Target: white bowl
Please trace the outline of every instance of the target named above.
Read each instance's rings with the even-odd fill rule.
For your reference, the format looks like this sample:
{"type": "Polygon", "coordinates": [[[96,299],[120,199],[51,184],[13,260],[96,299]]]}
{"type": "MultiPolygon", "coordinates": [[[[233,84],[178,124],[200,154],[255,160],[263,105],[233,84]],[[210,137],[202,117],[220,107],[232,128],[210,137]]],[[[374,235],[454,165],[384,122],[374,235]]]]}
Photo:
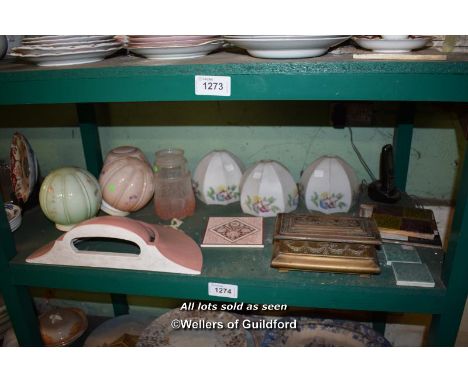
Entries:
{"type": "Polygon", "coordinates": [[[306,38],[302,37],[298,38],[285,37],[271,38],[227,38],[226,40],[234,45],[247,50],[250,55],[261,58],[305,58],[321,56],[327,52],[330,47],[337,45],[347,40],[351,36],[344,36],[330,37],[326,36],[322,37],[321,36],[306,38]]]}
{"type": "Polygon", "coordinates": [[[382,38],[388,40],[399,40],[406,39],[410,36],[408,35],[381,35],[382,38]]]}

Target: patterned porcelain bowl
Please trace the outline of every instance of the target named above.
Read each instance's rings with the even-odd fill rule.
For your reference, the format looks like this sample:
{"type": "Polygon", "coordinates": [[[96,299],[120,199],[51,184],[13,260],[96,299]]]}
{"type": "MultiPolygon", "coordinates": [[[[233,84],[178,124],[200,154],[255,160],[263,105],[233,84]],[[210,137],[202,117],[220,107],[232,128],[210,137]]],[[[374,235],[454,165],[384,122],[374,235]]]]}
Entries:
{"type": "Polygon", "coordinates": [[[75,225],[83,221],[94,217],[98,212],[101,204],[102,196],[99,184],[93,175],[87,171],[83,169],[75,167],[65,167],[52,171],[44,180],[40,188],[39,199],[41,208],[45,215],[56,224],[57,229],[64,231],[68,231],[75,225]]]}
{"type": "Polygon", "coordinates": [[[154,179],[152,167],[147,162],[131,157],[125,157],[108,162],[102,169],[99,179],[99,183],[102,191],[103,199],[101,209],[110,215],[125,216],[144,207],[151,199],[154,193],[154,179]]]}
{"type": "Polygon", "coordinates": [[[14,133],[10,149],[10,162],[11,180],[15,194],[18,200],[26,203],[28,200],[37,182],[39,173],[37,158],[30,144],[24,135],[18,133],[14,133]]]}
{"type": "Polygon", "coordinates": [[[262,342],[262,346],[281,347],[386,347],[391,346],[388,340],[375,331],[369,326],[358,322],[342,320],[324,319],[316,319],[301,317],[287,317],[280,320],[277,328],[267,331],[262,342]],[[282,329],[284,323],[287,329],[282,329]],[[293,326],[288,327],[288,324],[293,324],[293,326]]]}
{"type": "Polygon", "coordinates": [[[187,311],[182,311],[178,309],[174,309],[162,315],[155,320],[146,328],[143,331],[136,346],[141,347],[243,347],[247,346],[247,338],[246,331],[241,327],[236,327],[228,330],[228,324],[236,321],[237,317],[229,312],[223,311],[203,311],[199,310],[187,311]],[[171,324],[176,321],[179,322],[190,322],[195,323],[193,330],[189,328],[180,331],[171,324]]]}
{"type": "Polygon", "coordinates": [[[271,160],[264,160],[257,163],[247,169],[242,178],[241,183],[241,205],[243,212],[252,215],[266,217],[273,217],[282,212],[290,212],[296,209],[298,204],[298,190],[295,181],[287,169],[281,163],[271,160]]]}

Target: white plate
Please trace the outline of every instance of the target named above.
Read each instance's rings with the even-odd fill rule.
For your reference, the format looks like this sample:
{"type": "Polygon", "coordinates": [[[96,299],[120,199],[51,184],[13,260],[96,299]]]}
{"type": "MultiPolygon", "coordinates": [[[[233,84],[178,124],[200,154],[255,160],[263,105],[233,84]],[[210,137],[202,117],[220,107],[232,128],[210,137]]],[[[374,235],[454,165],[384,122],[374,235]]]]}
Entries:
{"type": "Polygon", "coordinates": [[[112,39],[114,35],[60,35],[56,36],[51,36],[29,37],[25,37],[22,42],[23,45],[28,45],[39,44],[44,45],[49,44],[78,42],[97,41],[112,39]]]}
{"type": "Polygon", "coordinates": [[[92,50],[84,52],[49,54],[30,55],[20,54],[11,54],[12,56],[24,59],[28,61],[36,64],[39,66],[57,66],[72,65],[96,62],[100,61],[122,48],[119,45],[119,47],[102,50],[92,50]]]}
{"type": "Polygon", "coordinates": [[[356,37],[352,39],[362,48],[371,50],[377,53],[406,53],[416,49],[420,49],[426,46],[430,39],[428,38],[412,38],[396,40],[380,39],[358,38],[356,37]]]}
{"type": "Polygon", "coordinates": [[[59,49],[65,47],[85,46],[87,45],[102,44],[119,42],[122,43],[122,42],[115,38],[109,38],[111,39],[91,40],[84,41],[66,42],[60,42],[51,44],[47,43],[48,44],[39,43],[21,44],[21,47],[25,48],[29,48],[33,49],[38,47],[52,49],[56,48],[59,49]]]}
{"type": "Polygon", "coordinates": [[[157,43],[166,42],[172,42],[188,41],[211,40],[218,39],[221,37],[214,35],[197,35],[187,36],[189,35],[184,36],[180,35],[180,36],[175,35],[173,36],[128,36],[128,40],[132,43],[151,42],[159,42],[157,43]]]}
{"type": "Polygon", "coordinates": [[[46,46],[39,45],[29,46],[21,46],[13,49],[13,53],[19,53],[25,55],[55,54],[67,53],[80,52],[94,50],[103,50],[118,47],[122,47],[122,43],[117,41],[111,41],[111,42],[91,44],[81,45],[62,46],[58,47],[46,46]]]}
{"type": "Polygon", "coordinates": [[[189,347],[243,347],[247,346],[247,340],[246,331],[240,327],[231,329],[227,328],[228,323],[232,323],[236,321],[237,317],[230,313],[218,311],[202,311],[198,310],[190,311],[181,311],[177,308],[164,314],[154,321],[143,331],[137,344],[139,347],[158,346],[189,347]],[[194,330],[187,329],[173,329],[174,322],[179,323],[195,323],[202,326],[194,330]],[[221,325],[223,328],[214,328],[213,325],[221,325]],[[212,325],[209,329],[206,325],[212,325]]]}
{"type": "Polygon", "coordinates": [[[225,35],[224,38],[229,39],[246,39],[250,40],[255,39],[263,39],[274,40],[279,39],[283,40],[294,39],[296,40],[301,39],[309,40],[310,39],[322,39],[342,37],[349,37],[351,36],[337,35],[225,35]]]}
{"type": "Polygon", "coordinates": [[[221,41],[217,41],[215,42],[210,42],[192,46],[180,47],[148,47],[128,48],[132,52],[144,56],[150,59],[168,60],[169,59],[184,59],[202,57],[215,50],[222,46],[223,42],[221,41]]]}
{"type": "Polygon", "coordinates": [[[152,42],[148,41],[142,42],[137,42],[129,41],[128,46],[129,49],[140,48],[168,48],[187,47],[191,47],[198,46],[204,44],[211,43],[224,42],[219,39],[213,39],[209,39],[191,40],[185,40],[165,42],[152,42]]]}
{"type": "Polygon", "coordinates": [[[340,36],[336,37],[327,37],[323,38],[319,37],[299,38],[256,38],[250,39],[246,38],[240,39],[225,39],[229,42],[239,47],[247,50],[250,55],[261,58],[304,58],[320,56],[326,53],[330,47],[337,45],[347,40],[351,36],[340,36]]]}

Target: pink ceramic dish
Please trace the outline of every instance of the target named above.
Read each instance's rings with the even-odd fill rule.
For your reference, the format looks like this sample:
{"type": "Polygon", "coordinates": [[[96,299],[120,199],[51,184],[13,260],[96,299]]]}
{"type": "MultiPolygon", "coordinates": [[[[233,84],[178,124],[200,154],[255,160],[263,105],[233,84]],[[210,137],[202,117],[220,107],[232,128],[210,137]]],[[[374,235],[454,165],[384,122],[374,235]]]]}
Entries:
{"type": "Polygon", "coordinates": [[[103,216],[91,219],[78,225],[55,241],[48,244],[39,249],[25,260],[30,263],[35,263],[106,268],[129,269],[147,271],[153,271],[188,274],[200,274],[202,269],[203,257],[199,246],[187,235],[183,232],[166,226],[154,225],[124,217],[108,216],[103,216]],[[136,244],[140,249],[140,255],[124,253],[86,251],[78,250],[74,243],[87,238],[99,238],[125,240],[136,244]]]}
{"type": "Polygon", "coordinates": [[[124,157],[107,163],[103,168],[99,178],[99,182],[103,197],[101,209],[105,212],[111,215],[123,216],[127,215],[131,212],[137,211],[145,206],[151,199],[154,193],[154,184],[153,171],[151,167],[148,163],[132,157],[124,157]]]}

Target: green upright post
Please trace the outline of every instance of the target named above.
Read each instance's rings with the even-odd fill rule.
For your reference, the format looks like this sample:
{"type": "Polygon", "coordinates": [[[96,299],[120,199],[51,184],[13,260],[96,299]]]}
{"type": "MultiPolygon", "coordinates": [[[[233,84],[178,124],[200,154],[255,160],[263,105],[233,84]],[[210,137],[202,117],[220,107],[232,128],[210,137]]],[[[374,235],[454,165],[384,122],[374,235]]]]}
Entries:
{"type": "Polygon", "coordinates": [[[129,312],[127,297],[125,294],[111,294],[111,297],[113,306],[114,316],[118,316],[128,314],[129,312]]]}
{"type": "MultiPolygon", "coordinates": [[[[0,208],[0,287],[8,312],[11,321],[17,337],[18,343],[22,346],[38,346],[42,345],[40,333],[33,300],[27,287],[21,286],[17,286],[13,285],[9,271],[9,260],[16,255],[16,248],[4,208],[0,208]]],[[[4,202],[0,196],[1,206],[4,202]]]]}
{"type": "Polygon", "coordinates": [[[77,112],[83,147],[86,164],[88,171],[92,173],[98,179],[102,166],[103,162],[98,128],[96,120],[95,110],[93,104],[76,104],[77,112]]]}
{"type": "Polygon", "coordinates": [[[396,187],[401,191],[406,191],[406,187],[412,140],[414,117],[414,103],[401,103],[399,111],[397,125],[394,131],[393,143],[394,147],[395,182],[396,187]]]}
{"type": "Polygon", "coordinates": [[[386,323],[387,317],[387,313],[385,312],[374,312],[372,315],[372,326],[375,331],[379,333],[383,336],[385,335],[386,323]]]}
{"type": "MultiPolygon", "coordinates": [[[[98,128],[94,106],[93,104],[76,104],[83,147],[87,169],[98,179],[103,163],[103,161],[98,128]]],[[[121,294],[111,294],[111,297],[115,316],[126,314],[129,312],[126,296],[121,294]]]]}
{"type": "Polygon", "coordinates": [[[445,257],[442,272],[442,278],[447,289],[447,294],[445,303],[443,313],[433,317],[429,339],[430,337],[431,344],[441,346],[453,346],[455,343],[467,296],[468,290],[467,278],[468,272],[468,209],[467,205],[468,201],[468,156],[465,152],[461,177],[461,183],[459,187],[447,253],[445,257]]]}

